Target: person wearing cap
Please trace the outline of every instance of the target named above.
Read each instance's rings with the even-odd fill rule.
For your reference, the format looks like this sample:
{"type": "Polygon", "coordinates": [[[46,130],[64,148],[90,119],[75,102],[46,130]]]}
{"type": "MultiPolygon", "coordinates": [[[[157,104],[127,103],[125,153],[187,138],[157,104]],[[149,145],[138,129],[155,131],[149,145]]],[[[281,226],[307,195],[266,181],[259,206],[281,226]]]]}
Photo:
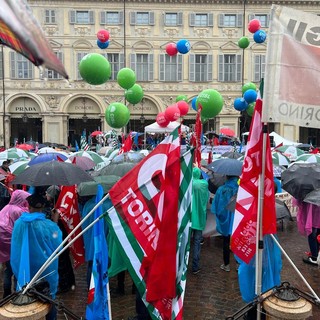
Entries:
{"type": "MultiPolygon", "coordinates": [[[[46,215],[42,212],[45,204],[45,199],[39,195],[35,194],[26,198],[30,212],[23,212],[19,219],[17,219],[14,225],[11,244],[11,255],[10,260],[13,272],[17,280],[17,290],[21,290],[22,287],[31,280],[41,267],[62,242],[62,233],[56,222],[46,219],[46,215]]],[[[49,283],[50,296],[53,300],[56,295],[58,284],[58,259],[55,259],[43,272],[40,277],[49,283]]],[[[54,306],[46,317],[47,320],[52,320],[56,319],[56,310],[54,306]]],[[[53,219],[58,220],[54,216],[53,219]]]]}

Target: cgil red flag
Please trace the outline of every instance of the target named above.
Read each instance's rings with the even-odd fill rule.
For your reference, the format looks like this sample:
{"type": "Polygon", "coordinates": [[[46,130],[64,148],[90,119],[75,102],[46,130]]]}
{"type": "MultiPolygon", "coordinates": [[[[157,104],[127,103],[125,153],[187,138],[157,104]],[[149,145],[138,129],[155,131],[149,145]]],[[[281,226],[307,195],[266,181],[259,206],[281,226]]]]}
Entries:
{"type": "Polygon", "coordinates": [[[124,140],[124,136],[122,137],[122,141],[124,141],[121,148],[119,151],[119,155],[123,153],[128,152],[132,149],[133,141],[131,133],[130,132],[125,140],[124,140]]]}
{"type": "MultiPolygon", "coordinates": [[[[231,249],[235,255],[248,264],[255,254],[256,248],[258,203],[259,193],[258,186],[262,171],[263,126],[261,121],[262,107],[262,100],[258,97],[256,104],[253,118],[250,129],[246,155],[244,161],[237,198],[232,235],[231,236],[231,249]]],[[[263,219],[263,235],[276,233],[276,221],[273,168],[270,144],[270,140],[267,138],[264,186],[263,219]]]]}

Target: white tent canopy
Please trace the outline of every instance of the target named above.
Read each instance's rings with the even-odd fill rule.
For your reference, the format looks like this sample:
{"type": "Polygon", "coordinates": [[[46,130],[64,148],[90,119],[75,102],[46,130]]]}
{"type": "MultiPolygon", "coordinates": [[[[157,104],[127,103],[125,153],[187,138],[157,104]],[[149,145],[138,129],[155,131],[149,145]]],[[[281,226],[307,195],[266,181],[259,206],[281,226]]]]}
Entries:
{"type": "MultiPolygon", "coordinates": [[[[269,136],[272,136],[275,144],[277,146],[282,143],[284,145],[293,145],[293,146],[301,144],[299,143],[301,142],[296,142],[286,139],[280,135],[273,131],[273,132],[270,133],[269,136]]],[[[249,135],[249,132],[246,132],[242,134],[245,135],[249,135]]]]}
{"type": "MultiPolygon", "coordinates": [[[[164,133],[171,132],[177,127],[181,124],[180,123],[176,121],[175,121],[168,123],[168,126],[164,127],[159,126],[157,122],[155,122],[149,125],[144,128],[145,133],[149,132],[150,133],[164,133]]],[[[189,131],[189,127],[182,125],[181,129],[183,132],[187,132],[189,131]]]]}

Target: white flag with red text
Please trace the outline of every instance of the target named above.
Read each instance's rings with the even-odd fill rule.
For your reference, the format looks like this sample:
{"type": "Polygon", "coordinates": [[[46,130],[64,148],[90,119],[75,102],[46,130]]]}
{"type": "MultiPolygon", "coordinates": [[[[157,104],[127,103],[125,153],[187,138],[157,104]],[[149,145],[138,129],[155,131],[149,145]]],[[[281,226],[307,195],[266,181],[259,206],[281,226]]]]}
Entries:
{"type": "Polygon", "coordinates": [[[110,209],[107,218],[115,237],[120,246],[120,251],[126,262],[132,278],[150,314],[153,319],[182,319],[184,293],[185,289],[187,268],[189,253],[192,175],[192,157],[191,152],[187,152],[184,156],[180,157],[180,139],[177,128],[167,137],[146,157],[120,180],[109,192],[114,207],[110,209]]]}
{"type": "Polygon", "coordinates": [[[287,123],[307,127],[318,128],[320,117],[320,45],[319,38],[320,18],[318,15],[297,10],[277,5],[272,5],[270,24],[268,35],[268,41],[265,70],[264,101],[265,108],[263,110],[262,120],[265,122],[274,122],[287,123]]]}
{"type": "Polygon", "coordinates": [[[259,198],[259,192],[258,187],[260,178],[264,178],[263,225],[262,235],[276,233],[276,222],[275,201],[272,158],[269,137],[267,140],[266,151],[265,176],[262,177],[262,160],[263,138],[263,125],[261,121],[262,105],[262,101],[259,97],[256,102],[253,118],[251,124],[246,152],[242,169],[237,197],[233,227],[231,238],[231,248],[232,252],[248,264],[255,254],[256,249],[258,204],[259,198]]]}

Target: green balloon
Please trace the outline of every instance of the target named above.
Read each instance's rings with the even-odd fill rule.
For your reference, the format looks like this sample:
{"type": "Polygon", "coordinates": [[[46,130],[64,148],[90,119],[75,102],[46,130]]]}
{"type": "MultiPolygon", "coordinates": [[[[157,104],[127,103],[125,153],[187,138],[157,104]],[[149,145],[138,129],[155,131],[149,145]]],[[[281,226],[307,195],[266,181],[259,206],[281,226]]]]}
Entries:
{"type": "Polygon", "coordinates": [[[130,114],[129,110],[124,104],[116,102],[114,102],[109,105],[105,111],[105,118],[110,127],[115,128],[121,128],[128,124],[130,118],[130,114]]]}
{"type": "Polygon", "coordinates": [[[244,94],[247,90],[252,89],[256,91],[256,89],[257,89],[255,84],[251,82],[247,82],[249,83],[245,83],[242,88],[242,94],[244,94]]]}
{"type": "Polygon", "coordinates": [[[255,102],[251,103],[250,103],[247,108],[246,111],[249,116],[252,117],[254,110],[255,106],[255,102]]]}
{"type": "Polygon", "coordinates": [[[132,104],[136,104],[140,102],[142,99],[144,95],[144,93],[142,87],[138,84],[134,84],[132,87],[125,91],[125,97],[128,102],[132,104]]]}
{"type": "Polygon", "coordinates": [[[95,85],[100,85],[106,82],[111,76],[111,67],[109,61],[105,57],[100,54],[96,53],[90,53],[83,57],[79,65],[79,70],[80,74],[84,81],[90,84],[95,85]]]}
{"type": "Polygon", "coordinates": [[[180,95],[176,97],[176,102],[183,100],[184,101],[188,102],[188,99],[186,95],[180,95]]]}
{"type": "Polygon", "coordinates": [[[242,37],[238,40],[238,46],[243,49],[247,48],[249,46],[250,42],[249,38],[244,36],[242,37]]]}
{"type": "Polygon", "coordinates": [[[130,88],[134,85],[136,81],[136,77],[135,73],[132,69],[128,68],[123,68],[118,72],[117,77],[117,81],[120,86],[125,89],[129,89],[130,88]]]}
{"type": "Polygon", "coordinates": [[[202,107],[201,116],[204,119],[210,119],[214,117],[221,112],[222,108],[223,108],[224,102],[223,98],[219,92],[213,89],[206,89],[201,92],[198,96],[198,97],[196,101],[197,110],[199,106],[200,103],[202,107]]]}

